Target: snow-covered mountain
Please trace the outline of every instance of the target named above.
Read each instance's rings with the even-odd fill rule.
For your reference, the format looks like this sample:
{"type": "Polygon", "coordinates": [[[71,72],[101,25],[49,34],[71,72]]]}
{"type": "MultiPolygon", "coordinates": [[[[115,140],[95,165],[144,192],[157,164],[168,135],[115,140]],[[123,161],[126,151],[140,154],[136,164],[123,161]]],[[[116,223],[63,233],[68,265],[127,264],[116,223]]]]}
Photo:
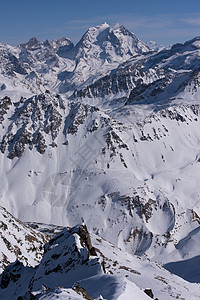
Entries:
{"type": "MultiPolygon", "coordinates": [[[[177,261],[181,264],[176,273],[190,282],[199,282],[200,271],[182,272],[185,262],[189,271],[199,259],[200,191],[198,181],[200,173],[199,165],[200,155],[199,149],[200,133],[200,73],[199,63],[200,51],[200,37],[195,38],[182,44],[175,44],[169,49],[151,49],[121,25],[110,26],[106,23],[89,29],[75,47],[69,39],[63,38],[59,40],[40,42],[34,37],[28,42],[17,47],[0,44],[0,51],[0,204],[21,221],[54,224],[62,226],[73,226],[85,220],[90,233],[102,237],[128,255],[137,255],[143,258],[147,256],[151,264],[158,263],[175,272],[177,261]]],[[[36,270],[31,268],[30,274],[31,278],[36,270]]],[[[134,281],[141,288],[146,288],[141,286],[134,281]]]]}
{"type": "Polygon", "coordinates": [[[76,46],[68,39],[64,38],[57,40],[40,42],[36,38],[32,38],[27,42],[17,47],[13,47],[2,44],[0,46],[0,67],[1,71],[6,77],[0,78],[1,86],[11,88],[22,86],[28,92],[38,93],[39,91],[43,92],[47,89],[63,93],[67,92],[71,93],[77,87],[84,86],[90,83],[104,75],[109,73],[121,63],[133,56],[142,54],[151,50],[145,43],[140,41],[137,37],[122,26],[118,25],[110,26],[106,23],[104,24],[90,28],[83,36],[76,46]]]}
{"type": "Polygon", "coordinates": [[[18,261],[10,265],[0,276],[0,298],[5,299],[33,299],[64,299],[95,299],[120,300],[133,298],[148,300],[149,298],[158,299],[181,298],[186,299],[190,297],[197,300],[199,296],[199,289],[198,285],[187,282],[173,275],[155,263],[151,263],[145,258],[134,257],[95,235],[90,236],[85,225],[80,225],[70,229],[65,229],[49,241],[44,247],[44,254],[40,263],[35,267],[26,267],[18,261]]]}
{"type": "Polygon", "coordinates": [[[158,51],[162,50],[166,48],[165,46],[161,45],[154,41],[149,41],[146,43],[148,47],[152,50],[158,51]]]}

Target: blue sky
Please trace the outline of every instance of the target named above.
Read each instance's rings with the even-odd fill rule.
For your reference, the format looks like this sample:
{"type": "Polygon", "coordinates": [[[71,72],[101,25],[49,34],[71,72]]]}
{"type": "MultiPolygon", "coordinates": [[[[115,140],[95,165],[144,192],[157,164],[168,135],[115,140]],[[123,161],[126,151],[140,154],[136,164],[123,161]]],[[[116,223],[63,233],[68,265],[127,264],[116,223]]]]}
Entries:
{"type": "Polygon", "coordinates": [[[12,44],[13,45],[25,42],[31,37],[35,36],[40,40],[59,38],[64,36],[69,37],[75,44],[79,40],[84,32],[90,27],[106,22],[112,25],[116,23],[122,24],[128,29],[136,34],[141,40],[145,41],[154,40],[163,45],[169,45],[178,42],[183,42],[196,36],[200,36],[200,0],[170,0],[166,1],[160,0],[140,0],[136,1],[132,0],[102,0],[98,1],[64,0],[36,0],[32,1],[28,0],[3,0],[0,7],[0,42],[12,44]]]}

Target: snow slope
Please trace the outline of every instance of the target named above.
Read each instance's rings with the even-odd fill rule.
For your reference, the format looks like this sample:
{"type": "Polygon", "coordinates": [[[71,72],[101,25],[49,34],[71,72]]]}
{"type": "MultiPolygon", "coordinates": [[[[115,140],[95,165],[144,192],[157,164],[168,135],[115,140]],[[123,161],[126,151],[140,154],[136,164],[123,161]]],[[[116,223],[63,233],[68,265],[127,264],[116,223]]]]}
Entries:
{"type": "Polygon", "coordinates": [[[189,283],[173,275],[158,265],[145,258],[134,257],[113,245],[96,235],[92,235],[92,245],[89,234],[85,225],[80,225],[70,229],[65,229],[52,239],[45,245],[45,249],[43,257],[39,265],[34,268],[24,267],[22,263],[16,262],[5,269],[0,278],[0,296],[3,298],[11,298],[24,297],[28,299],[35,297],[35,299],[103,299],[112,300],[116,299],[120,300],[127,299],[149,299],[149,296],[154,299],[188,299],[189,296],[193,299],[198,299],[199,295],[199,286],[195,284],[189,283]]]}
{"type": "Polygon", "coordinates": [[[42,257],[43,251],[43,244],[48,241],[48,236],[37,232],[27,226],[19,220],[15,218],[2,207],[0,207],[0,272],[2,272],[4,268],[17,259],[21,261],[27,266],[33,266],[39,263],[42,257]]]}

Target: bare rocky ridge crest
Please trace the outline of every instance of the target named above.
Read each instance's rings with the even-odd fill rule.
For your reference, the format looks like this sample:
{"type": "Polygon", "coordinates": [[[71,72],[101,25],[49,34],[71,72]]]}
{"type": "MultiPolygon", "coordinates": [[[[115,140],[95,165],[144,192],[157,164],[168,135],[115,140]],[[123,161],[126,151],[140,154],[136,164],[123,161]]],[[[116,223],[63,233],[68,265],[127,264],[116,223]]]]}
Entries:
{"type": "MultiPolygon", "coordinates": [[[[21,262],[17,261],[7,267],[0,276],[0,296],[5,298],[28,299],[48,299],[48,297],[61,297],[77,299],[101,299],[102,295],[104,299],[120,299],[121,295],[127,294],[127,298],[134,293],[140,299],[146,300],[150,298],[157,300],[160,297],[166,297],[179,298],[183,293],[189,295],[188,289],[191,285],[185,282],[181,279],[175,280],[175,276],[171,274],[154,263],[151,263],[147,260],[142,260],[138,257],[129,255],[100,237],[93,235],[90,238],[86,225],[82,224],[70,229],[63,229],[44,246],[44,251],[43,258],[37,266],[33,267],[25,267],[21,262]],[[187,287],[180,291],[180,285],[185,283],[187,287]],[[95,247],[91,246],[93,242],[95,247]]],[[[198,290],[195,286],[193,292],[194,299],[197,299],[197,294],[198,290]]]]}

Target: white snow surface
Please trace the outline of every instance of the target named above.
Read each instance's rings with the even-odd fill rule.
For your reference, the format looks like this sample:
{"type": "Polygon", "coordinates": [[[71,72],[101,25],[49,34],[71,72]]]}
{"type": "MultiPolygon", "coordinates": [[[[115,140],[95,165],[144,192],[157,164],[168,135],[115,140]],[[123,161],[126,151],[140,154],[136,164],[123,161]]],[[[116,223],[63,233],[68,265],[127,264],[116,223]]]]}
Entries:
{"type": "Polygon", "coordinates": [[[93,299],[105,299],[109,300],[120,299],[149,299],[145,291],[150,290],[154,298],[163,299],[176,299],[180,298],[185,299],[199,299],[199,284],[190,283],[172,274],[157,264],[151,261],[146,256],[140,257],[131,255],[121,249],[106,241],[99,236],[92,234],[91,239],[96,253],[91,254],[86,258],[84,253],[89,251],[88,245],[80,230],[83,225],[70,229],[65,229],[62,231],[45,245],[45,251],[42,260],[36,268],[25,267],[21,263],[17,262],[7,267],[0,277],[0,297],[3,299],[13,299],[19,297],[29,297],[34,296],[38,299],[84,299],[89,296],[93,299]]]}
{"type": "Polygon", "coordinates": [[[43,247],[44,243],[48,241],[48,237],[41,233],[35,231],[20,221],[15,218],[3,208],[0,206],[0,274],[4,268],[17,259],[21,261],[26,265],[30,266],[34,266],[38,264],[42,257],[43,251],[43,247]]]}

